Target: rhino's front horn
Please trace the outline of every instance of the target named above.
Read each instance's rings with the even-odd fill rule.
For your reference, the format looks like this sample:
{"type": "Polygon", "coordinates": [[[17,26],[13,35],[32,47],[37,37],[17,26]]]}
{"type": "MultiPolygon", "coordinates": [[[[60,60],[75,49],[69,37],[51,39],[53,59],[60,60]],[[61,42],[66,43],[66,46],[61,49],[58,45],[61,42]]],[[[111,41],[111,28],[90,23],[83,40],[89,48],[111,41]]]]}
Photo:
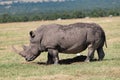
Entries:
{"type": "Polygon", "coordinates": [[[24,57],[24,56],[25,55],[21,54],[21,51],[17,50],[13,45],[12,48],[15,52],[24,57]]]}

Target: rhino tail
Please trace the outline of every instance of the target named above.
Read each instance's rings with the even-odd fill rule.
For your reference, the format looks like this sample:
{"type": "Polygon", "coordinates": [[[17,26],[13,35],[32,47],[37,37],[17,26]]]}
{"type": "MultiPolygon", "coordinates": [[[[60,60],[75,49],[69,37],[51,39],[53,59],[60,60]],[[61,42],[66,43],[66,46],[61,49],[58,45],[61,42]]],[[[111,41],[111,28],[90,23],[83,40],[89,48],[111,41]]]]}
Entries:
{"type": "Polygon", "coordinates": [[[106,37],[105,35],[105,39],[104,43],[107,49],[107,47],[106,37]]]}
{"type": "Polygon", "coordinates": [[[107,43],[105,39],[105,45],[107,49],[107,43]]]}

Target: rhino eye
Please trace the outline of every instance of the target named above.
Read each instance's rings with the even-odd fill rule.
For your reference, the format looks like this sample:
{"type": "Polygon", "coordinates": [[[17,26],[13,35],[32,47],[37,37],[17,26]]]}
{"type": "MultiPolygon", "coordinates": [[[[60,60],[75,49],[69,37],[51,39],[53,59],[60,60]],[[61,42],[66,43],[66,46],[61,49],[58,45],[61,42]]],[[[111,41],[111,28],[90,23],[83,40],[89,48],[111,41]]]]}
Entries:
{"type": "Polygon", "coordinates": [[[29,33],[31,38],[34,38],[35,36],[35,35],[33,31],[30,31],[29,33]]]}

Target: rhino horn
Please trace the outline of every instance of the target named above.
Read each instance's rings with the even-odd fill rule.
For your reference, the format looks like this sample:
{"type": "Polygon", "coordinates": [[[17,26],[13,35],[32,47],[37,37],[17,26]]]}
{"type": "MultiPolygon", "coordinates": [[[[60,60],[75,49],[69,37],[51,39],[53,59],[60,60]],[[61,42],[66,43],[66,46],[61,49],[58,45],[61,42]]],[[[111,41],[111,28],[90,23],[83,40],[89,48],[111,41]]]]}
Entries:
{"type": "Polygon", "coordinates": [[[27,49],[27,46],[24,45],[22,46],[24,51],[25,50],[27,49]]]}
{"type": "Polygon", "coordinates": [[[21,53],[22,51],[17,50],[13,45],[12,48],[15,52],[24,57],[25,56],[21,53]]]}

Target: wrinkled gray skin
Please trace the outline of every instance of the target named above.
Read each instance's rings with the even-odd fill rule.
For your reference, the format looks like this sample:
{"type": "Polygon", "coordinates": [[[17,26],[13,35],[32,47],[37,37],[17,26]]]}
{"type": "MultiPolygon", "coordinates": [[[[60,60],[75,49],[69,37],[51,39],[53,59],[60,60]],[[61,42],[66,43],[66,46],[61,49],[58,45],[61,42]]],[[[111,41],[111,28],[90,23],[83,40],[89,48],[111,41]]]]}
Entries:
{"type": "MultiPolygon", "coordinates": [[[[44,25],[40,27],[39,27],[34,31],[30,31],[30,45],[28,46],[24,46],[23,49],[25,50],[18,52],[14,47],[14,50],[20,54],[22,56],[28,61],[32,61],[37,57],[39,56],[41,52],[47,51],[48,53],[48,57],[47,64],[53,64],[51,63],[58,64],[59,60],[59,58],[58,53],[75,54],[84,51],[87,47],[88,49],[88,53],[87,57],[85,61],[88,62],[92,59],[93,59],[95,50],[97,50],[98,56],[98,60],[103,60],[105,54],[103,50],[103,46],[105,42],[106,45],[106,39],[105,34],[103,30],[98,24],[92,23],[74,23],[76,24],[64,25],[54,24],[48,25],[44,25]]],[[[107,45],[106,46],[107,48],[107,45]]]]}

